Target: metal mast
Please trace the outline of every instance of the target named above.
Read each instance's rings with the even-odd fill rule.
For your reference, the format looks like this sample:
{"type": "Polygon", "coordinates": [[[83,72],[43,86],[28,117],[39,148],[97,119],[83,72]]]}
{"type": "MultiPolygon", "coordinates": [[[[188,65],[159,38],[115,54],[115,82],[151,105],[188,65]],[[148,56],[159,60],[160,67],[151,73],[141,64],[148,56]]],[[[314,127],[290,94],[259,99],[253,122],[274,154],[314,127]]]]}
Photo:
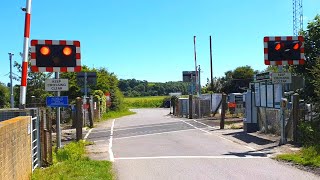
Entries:
{"type": "Polygon", "coordinates": [[[303,11],[302,0],[293,0],[293,33],[295,36],[299,35],[299,31],[303,30],[303,11]]]}

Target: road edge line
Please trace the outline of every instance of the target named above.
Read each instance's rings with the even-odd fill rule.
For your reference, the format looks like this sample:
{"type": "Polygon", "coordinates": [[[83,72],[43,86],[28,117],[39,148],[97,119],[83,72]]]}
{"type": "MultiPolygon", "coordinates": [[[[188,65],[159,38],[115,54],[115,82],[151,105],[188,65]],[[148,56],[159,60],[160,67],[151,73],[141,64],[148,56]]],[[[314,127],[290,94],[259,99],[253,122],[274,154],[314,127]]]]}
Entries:
{"type": "Polygon", "coordinates": [[[93,129],[92,127],[87,133],[84,138],[85,142],[86,140],[93,129]]]}
{"type": "Polygon", "coordinates": [[[115,118],[112,123],[110,135],[109,144],[108,150],[109,154],[109,158],[111,162],[114,162],[114,155],[112,149],[113,134],[114,125],[115,123],[115,118]]]}
{"type": "Polygon", "coordinates": [[[209,134],[211,134],[211,133],[202,129],[192,125],[192,124],[189,123],[183,120],[179,120],[194,128],[209,134]]]}

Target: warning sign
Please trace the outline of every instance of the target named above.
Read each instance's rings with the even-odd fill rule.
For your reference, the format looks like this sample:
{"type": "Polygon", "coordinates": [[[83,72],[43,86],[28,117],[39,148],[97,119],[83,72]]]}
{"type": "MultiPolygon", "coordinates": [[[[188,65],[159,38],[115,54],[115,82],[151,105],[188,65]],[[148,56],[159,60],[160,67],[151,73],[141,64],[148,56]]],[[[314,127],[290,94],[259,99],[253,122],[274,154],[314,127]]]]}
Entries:
{"type": "Polygon", "coordinates": [[[48,91],[67,91],[69,90],[68,79],[47,79],[45,82],[45,90],[48,91]]]}
{"type": "Polygon", "coordinates": [[[275,84],[288,84],[292,83],[292,78],[291,73],[272,73],[272,83],[275,84]]]}

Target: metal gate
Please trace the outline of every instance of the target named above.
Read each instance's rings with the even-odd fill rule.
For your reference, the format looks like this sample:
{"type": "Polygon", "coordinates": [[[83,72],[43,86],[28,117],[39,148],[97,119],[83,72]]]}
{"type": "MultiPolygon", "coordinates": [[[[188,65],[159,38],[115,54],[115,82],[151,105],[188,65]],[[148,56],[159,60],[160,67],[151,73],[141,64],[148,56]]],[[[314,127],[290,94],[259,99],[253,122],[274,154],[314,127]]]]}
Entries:
{"type": "Polygon", "coordinates": [[[32,117],[31,122],[31,144],[32,162],[32,170],[33,172],[35,168],[40,167],[41,167],[40,160],[40,133],[39,128],[40,130],[39,116],[34,116],[36,117],[32,117]]]}

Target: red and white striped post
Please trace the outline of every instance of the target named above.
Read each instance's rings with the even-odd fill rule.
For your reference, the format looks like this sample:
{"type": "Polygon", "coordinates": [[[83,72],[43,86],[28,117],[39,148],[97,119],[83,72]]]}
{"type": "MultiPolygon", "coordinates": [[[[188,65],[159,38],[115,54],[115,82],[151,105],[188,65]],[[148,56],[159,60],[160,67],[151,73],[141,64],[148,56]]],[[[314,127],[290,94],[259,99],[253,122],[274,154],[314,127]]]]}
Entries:
{"type": "Polygon", "coordinates": [[[31,11],[31,1],[33,0],[26,0],[26,7],[25,12],[26,12],[25,16],[25,20],[24,39],[23,50],[22,69],[21,83],[20,90],[20,108],[24,108],[26,103],[26,99],[27,81],[28,63],[29,49],[29,45],[30,29],[31,11]]]}

